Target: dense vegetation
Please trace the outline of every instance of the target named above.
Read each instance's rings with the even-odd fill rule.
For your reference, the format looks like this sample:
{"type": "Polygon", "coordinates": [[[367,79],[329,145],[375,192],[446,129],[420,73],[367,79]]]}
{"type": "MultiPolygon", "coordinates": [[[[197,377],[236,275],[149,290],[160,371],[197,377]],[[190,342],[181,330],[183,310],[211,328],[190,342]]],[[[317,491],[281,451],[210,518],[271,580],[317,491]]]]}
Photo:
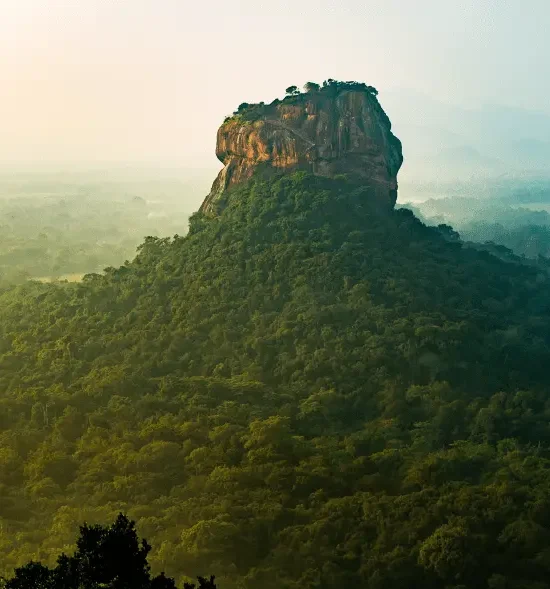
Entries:
{"type": "MultiPolygon", "coordinates": [[[[163,573],[152,577],[147,559],[151,548],[145,539],[140,540],[137,535],[134,522],[130,521],[124,515],[120,514],[111,526],[91,525],[85,524],[81,526],[76,550],[72,556],[61,554],[58,558],[55,567],[51,568],[33,561],[15,570],[13,577],[9,579],[0,579],[0,585],[5,589],[106,589],[177,589],[174,580],[163,573]]],[[[212,575],[210,578],[198,577],[198,589],[216,589],[215,579],[212,575]]],[[[183,589],[197,589],[197,584],[184,582],[183,589]]]]}
{"type": "MultiPolygon", "coordinates": [[[[300,92],[297,86],[291,86],[286,89],[286,97],[282,100],[276,99],[271,103],[267,105],[263,102],[257,103],[241,103],[237,109],[233,114],[225,119],[226,123],[230,121],[238,120],[253,121],[260,119],[279,105],[293,105],[302,103],[306,100],[321,99],[324,97],[333,97],[345,91],[359,91],[368,93],[372,96],[376,104],[380,105],[375,98],[379,92],[373,87],[361,82],[351,81],[344,82],[331,79],[323,81],[322,85],[312,82],[307,82],[304,86],[304,92],[300,92]]],[[[380,107],[381,112],[385,115],[380,107]]]]}
{"type": "Polygon", "coordinates": [[[149,558],[153,569],[187,581],[198,571],[213,572],[224,589],[449,588],[545,588],[550,570],[550,401],[547,368],[550,357],[550,266],[542,260],[528,265],[513,257],[507,262],[452,239],[452,233],[425,226],[405,209],[384,216],[368,207],[369,190],[300,173],[269,182],[256,181],[231,193],[228,206],[216,219],[194,214],[187,237],[145,239],[134,262],[73,284],[26,284],[2,290],[0,301],[0,561],[6,574],[31,558],[52,566],[60,551],[70,552],[77,521],[111,522],[119,511],[129,514],[154,547],[149,558]]]}

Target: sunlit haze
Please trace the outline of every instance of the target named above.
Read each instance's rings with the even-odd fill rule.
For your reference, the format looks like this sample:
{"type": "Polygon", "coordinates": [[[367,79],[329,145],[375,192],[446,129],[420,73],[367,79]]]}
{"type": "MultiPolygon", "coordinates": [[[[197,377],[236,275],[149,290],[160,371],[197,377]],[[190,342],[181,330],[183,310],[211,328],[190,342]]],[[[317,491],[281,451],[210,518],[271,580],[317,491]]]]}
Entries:
{"type": "Polygon", "coordinates": [[[3,165],[18,164],[140,162],[156,165],[215,167],[215,131],[221,120],[242,101],[270,100],[282,96],[287,85],[332,78],[364,80],[380,89],[381,104],[388,93],[387,110],[397,129],[408,121],[406,103],[392,116],[390,94],[397,89],[414,90],[446,104],[475,108],[490,103],[550,113],[547,97],[550,90],[550,39],[544,31],[550,18],[550,6],[546,0],[416,0],[302,0],[267,2],[260,0],[206,0],[194,3],[188,0],[19,0],[3,2],[0,24],[0,68],[2,79],[0,159],[3,165]]]}

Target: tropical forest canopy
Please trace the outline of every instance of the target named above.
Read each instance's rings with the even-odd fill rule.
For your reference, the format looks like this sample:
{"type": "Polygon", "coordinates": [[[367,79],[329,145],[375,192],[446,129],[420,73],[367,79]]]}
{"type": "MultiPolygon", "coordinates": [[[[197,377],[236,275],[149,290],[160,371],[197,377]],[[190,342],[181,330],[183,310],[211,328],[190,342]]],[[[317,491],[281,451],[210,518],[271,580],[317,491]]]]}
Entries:
{"type": "Polygon", "coordinates": [[[426,226],[406,209],[383,215],[369,207],[369,191],[340,179],[331,180],[298,173],[267,182],[256,179],[232,192],[220,216],[192,215],[187,236],[145,238],[134,261],[85,276],[80,283],[27,283],[3,288],[0,294],[0,562],[5,576],[32,560],[53,571],[60,553],[79,555],[74,543],[80,522],[106,524],[124,512],[153,547],[148,556],[152,576],[164,572],[180,584],[213,573],[222,589],[456,588],[546,588],[550,571],[550,394],[547,368],[550,357],[550,264],[544,257],[528,263],[511,253],[501,257],[463,243],[450,228],[426,226]]]}

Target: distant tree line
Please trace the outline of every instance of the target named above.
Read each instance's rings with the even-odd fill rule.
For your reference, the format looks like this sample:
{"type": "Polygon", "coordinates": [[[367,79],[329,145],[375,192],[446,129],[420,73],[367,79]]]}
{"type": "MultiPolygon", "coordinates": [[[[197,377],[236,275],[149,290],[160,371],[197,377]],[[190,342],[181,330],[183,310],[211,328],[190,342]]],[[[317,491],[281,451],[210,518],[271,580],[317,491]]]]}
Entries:
{"type": "MultiPolygon", "coordinates": [[[[288,100],[292,100],[305,95],[319,93],[327,93],[335,95],[343,91],[350,90],[362,91],[367,92],[373,96],[377,96],[378,92],[376,88],[361,82],[353,81],[339,81],[329,78],[322,83],[322,85],[311,81],[306,83],[303,87],[304,92],[301,92],[298,86],[292,85],[286,88],[284,102],[288,100]]],[[[236,116],[245,116],[247,120],[253,120],[261,115],[264,111],[266,106],[264,102],[256,103],[243,102],[239,106],[233,113],[233,115],[226,117],[226,122],[236,116]]],[[[281,102],[278,98],[267,106],[275,106],[281,102]]]]}
{"type": "MultiPolygon", "coordinates": [[[[338,92],[346,90],[356,90],[368,92],[376,96],[378,93],[377,89],[364,83],[355,81],[339,81],[329,78],[322,83],[322,86],[314,82],[307,82],[303,87],[305,93],[315,93],[321,91],[334,91],[338,92]]],[[[285,90],[286,96],[297,96],[302,94],[297,86],[290,86],[285,90]]]]}

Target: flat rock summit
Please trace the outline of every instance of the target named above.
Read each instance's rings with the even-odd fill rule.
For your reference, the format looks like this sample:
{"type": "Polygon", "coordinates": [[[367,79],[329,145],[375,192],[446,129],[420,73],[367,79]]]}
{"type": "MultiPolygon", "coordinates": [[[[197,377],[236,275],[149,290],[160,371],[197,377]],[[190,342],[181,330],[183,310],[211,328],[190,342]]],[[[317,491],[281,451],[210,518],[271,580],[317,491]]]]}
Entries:
{"type": "Polygon", "coordinates": [[[386,208],[394,208],[397,196],[397,174],[403,161],[401,142],[392,134],[390,121],[380,105],[375,88],[356,82],[339,82],[330,79],[321,86],[313,83],[306,84],[304,93],[299,92],[296,87],[290,87],[284,100],[275,100],[270,105],[242,103],[233,115],[224,121],[217,133],[216,155],[224,165],[202,205],[201,212],[215,214],[225,204],[228,191],[233,187],[245,182],[254,175],[303,170],[320,176],[333,177],[343,174],[350,180],[372,188],[369,192],[376,204],[386,208]]]}

